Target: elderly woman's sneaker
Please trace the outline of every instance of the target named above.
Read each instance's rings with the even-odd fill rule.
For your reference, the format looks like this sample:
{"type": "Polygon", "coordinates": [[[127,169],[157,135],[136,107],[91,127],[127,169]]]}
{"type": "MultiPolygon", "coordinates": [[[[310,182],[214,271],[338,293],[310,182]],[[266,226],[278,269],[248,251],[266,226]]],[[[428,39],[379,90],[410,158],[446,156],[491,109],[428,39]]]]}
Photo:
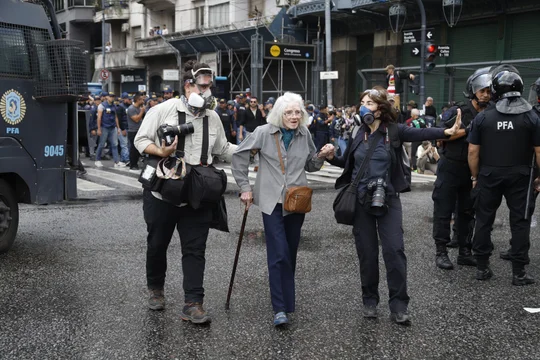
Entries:
{"type": "Polygon", "coordinates": [[[363,312],[364,319],[365,318],[370,318],[374,319],[378,317],[377,307],[372,305],[364,305],[363,312]]]}
{"type": "Polygon", "coordinates": [[[393,322],[399,325],[406,326],[410,326],[411,324],[411,320],[409,315],[405,312],[399,312],[397,313],[391,313],[390,318],[393,322]]]}
{"type": "Polygon", "coordinates": [[[279,312],[275,314],[274,319],[274,326],[278,327],[289,323],[289,321],[285,312],[279,312]]]}

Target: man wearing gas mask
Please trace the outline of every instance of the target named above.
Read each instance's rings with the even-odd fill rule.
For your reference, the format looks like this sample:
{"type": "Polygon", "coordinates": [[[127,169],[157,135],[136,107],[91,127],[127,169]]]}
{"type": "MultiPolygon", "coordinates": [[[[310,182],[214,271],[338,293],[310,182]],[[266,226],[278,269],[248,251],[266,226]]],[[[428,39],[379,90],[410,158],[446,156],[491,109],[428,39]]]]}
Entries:
{"type": "Polygon", "coordinates": [[[451,270],[454,266],[448,255],[447,246],[450,242],[450,227],[452,212],[456,209],[455,224],[459,248],[457,260],[458,265],[476,266],[476,262],[471,252],[471,239],[474,222],[474,214],[473,205],[470,194],[472,188],[471,175],[468,164],[468,143],[466,139],[473,119],[488,106],[491,96],[490,90],[491,78],[488,68],[481,68],[468,78],[464,94],[468,101],[464,105],[451,107],[442,115],[440,127],[449,128],[454,125],[458,109],[461,109],[462,128],[448,141],[444,141],[440,153],[440,159],[438,163],[438,172],[432,196],[434,203],[433,237],[436,245],[436,266],[442,269],[451,270]]]}
{"type": "MultiPolygon", "coordinates": [[[[203,157],[210,165],[215,155],[221,160],[230,162],[236,146],[229,143],[218,114],[211,107],[214,101],[211,90],[213,83],[213,73],[207,64],[189,61],[184,65],[183,82],[183,94],[180,99],[172,99],[155,106],[145,117],[135,139],[135,146],[140,153],[145,153],[150,156],[164,158],[176,156],[178,160],[183,159],[186,164],[193,166],[203,163],[203,157]],[[172,136],[170,144],[158,137],[158,129],[162,129],[164,124],[179,129],[179,135],[172,136]],[[206,145],[208,150],[206,156],[201,153],[206,145]]],[[[167,265],[167,249],[175,228],[178,230],[182,248],[183,285],[185,296],[185,303],[181,315],[182,319],[198,324],[207,322],[211,320],[203,306],[204,291],[203,284],[206,243],[213,215],[211,208],[202,207],[195,209],[189,204],[183,203],[177,206],[166,200],[162,194],[145,188],[143,195],[143,210],[148,232],[147,241],[146,273],[149,292],[149,308],[153,310],[163,310],[165,306],[164,287],[167,265]]]]}

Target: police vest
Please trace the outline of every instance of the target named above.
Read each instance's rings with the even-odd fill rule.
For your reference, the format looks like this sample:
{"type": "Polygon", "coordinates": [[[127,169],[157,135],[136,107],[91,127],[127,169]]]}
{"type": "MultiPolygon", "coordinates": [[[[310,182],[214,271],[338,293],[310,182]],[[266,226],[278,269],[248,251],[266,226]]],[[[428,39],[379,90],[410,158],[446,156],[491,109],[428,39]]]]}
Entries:
{"type": "Polygon", "coordinates": [[[218,115],[219,115],[223,125],[225,132],[228,133],[230,132],[230,125],[232,120],[230,115],[227,110],[217,109],[216,111],[218,115]]]}
{"type": "MultiPolygon", "coordinates": [[[[463,137],[454,141],[450,141],[444,142],[444,147],[441,152],[445,158],[456,161],[467,163],[468,161],[468,142],[466,141],[466,137],[463,137]]],[[[462,127],[467,128],[476,116],[478,113],[470,101],[465,105],[459,106],[462,112],[462,127]]]]}
{"type": "Polygon", "coordinates": [[[324,123],[327,119],[325,115],[321,113],[316,117],[315,118],[316,122],[315,126],[316,132],[328,132],[329,128],[327,124],[324,123]]]}
{"type": "Polygon", "coordinates": [[[109,103],[105,101],[105,102],[102,103],[103,108],[101,126],[105,128],[112,128],[116,127],[116,109],[114,105],[109,103]]]}
{"type": "Polygon", "coordinates": [[[530,122],[526,121],[527,113],[519,114],[503,114],[498,112],[494,107],[485,111],[485,116],[484,120],[481,124],[480,134],[481,138],[480,157],[480,163],[483,166],[500,167],[525,166],[530,166],[533,154],[532,130],[530,122]]]}

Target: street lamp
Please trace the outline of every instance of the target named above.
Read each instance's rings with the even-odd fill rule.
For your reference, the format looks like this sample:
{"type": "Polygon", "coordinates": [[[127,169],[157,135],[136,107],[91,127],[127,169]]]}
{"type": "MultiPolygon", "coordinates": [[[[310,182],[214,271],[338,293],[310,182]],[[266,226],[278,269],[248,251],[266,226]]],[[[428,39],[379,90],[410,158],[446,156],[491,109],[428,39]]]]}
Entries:
{"type": "Polygon", "coordinates": [[[407,14],[407,10],[406,6],[400,3],[392,5],[389,9],[389,15],[390,25],[393,32],[397,33],[401,32],[404,26],[407,14]]]}
{"type": "Polygon", "coordinates": [[[463,0],[442,0],[443,13],[446,21],[449,27],[455,26],[459,20],[461,13],[463,5],[463,0]]]}

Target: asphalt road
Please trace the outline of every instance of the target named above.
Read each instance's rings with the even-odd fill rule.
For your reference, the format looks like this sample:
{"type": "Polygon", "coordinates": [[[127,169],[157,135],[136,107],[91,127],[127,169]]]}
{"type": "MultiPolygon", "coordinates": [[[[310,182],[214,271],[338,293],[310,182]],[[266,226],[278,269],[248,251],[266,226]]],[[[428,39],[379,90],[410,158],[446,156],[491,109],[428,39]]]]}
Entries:
{"type": "MultiPolygon", "coordinates": [[[[314,195],[314,209],[306,218],[299,254],[297,276],[297,311],[288,330],[273,328],[261,214],[255,207],[250,210],[230,311],[225,311],[224,306],[243,211],[236,196],[228,195],[227,202],[232,232],[228,234],[212,231],[208,240],[205,303],[214,318],[211,326],[199,327],[182,321],[179,316],[183,301],[180,245],[176,234],[169,250],[169,266],[166,289],[167,309],[160,313],[147,310],[145,286],[145,229],[139,192],[100,195],[98,200],[86,200],[59,205],[22,208],[19,236],[12,250],[0,258],[0,359],[465,359],[540,359],[540,314],[528,314],[522,307],[540,307],[540,286],[512,287],[510,264],[494,256],[491,263],[496,276],[489,282],[475,281],[473,268],[458,266],[453,272],[435,268],[430,218],[432,210],[431,193],[424,188],[402,196],[405,211],[404,227],[409,269],[410,312],[414,323],[407,329],[389,322],[388,297],[384,266],[381,259],[381,302],[377,321],[362,318],[358,263],[350,227],[334,224],[331,206],[335,191],[317,190],[314,195]]],[[[508,212],[503,205],[498,215],[498,223],[493,232],[496,251],[507,247],[509,235],[508,212]]],[[[530,273],[540,280],[540,262],[539,229],[533,228],[530,273]]],[[[457,250],[451,250],[451,258],[455,261],[457,250]]]]}

